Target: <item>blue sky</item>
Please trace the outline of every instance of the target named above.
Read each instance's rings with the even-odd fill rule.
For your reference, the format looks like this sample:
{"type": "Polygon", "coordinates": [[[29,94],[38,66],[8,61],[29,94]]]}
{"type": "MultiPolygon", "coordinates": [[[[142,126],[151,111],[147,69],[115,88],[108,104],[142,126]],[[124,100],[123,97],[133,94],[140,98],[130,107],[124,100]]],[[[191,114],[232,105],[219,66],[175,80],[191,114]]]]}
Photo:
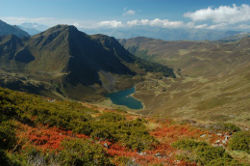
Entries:
{"type": "Polygon", "coordinates": [[[137,26],[161,26],[167,28],[177,28],[182,26],[186,26],[192,28],[241,28],[250,29],[250,0],[0,0],[0,18],[11,24],[20,24],[24,22],[32,22],[44,24],[50,26],[57,24],[73,24],[78,27],[89,28],[93,28],[108,27],[115,28],[137,26]]]}

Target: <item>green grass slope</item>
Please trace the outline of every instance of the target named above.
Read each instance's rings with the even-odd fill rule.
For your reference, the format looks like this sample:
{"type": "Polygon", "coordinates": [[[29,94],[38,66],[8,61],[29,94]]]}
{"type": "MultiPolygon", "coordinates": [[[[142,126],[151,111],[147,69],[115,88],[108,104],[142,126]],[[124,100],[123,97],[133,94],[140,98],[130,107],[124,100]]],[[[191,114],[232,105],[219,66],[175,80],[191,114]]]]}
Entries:
{"type": "Polygon", "coordinates": [[[180,41],[169,42],[160,40],[141,38],[137,38],[120,41],[129,51],[142,58],[170,66],[178,73],[177,79],[173,80],[166,79],[160,80],[155,79],[142,83],[137,84],[137,92],[136,96],[143,101],[146,106],[144,113],[151,114],[176,117],[186,119],[195,119],[205,121],[222,121],[235,122],[245,126],[250,126],[250,98],[249,94],[250,84],[249,80],[250,58],[249,45],[250,47],[250,37],[245,37],[241,39],[233,42],[202,42],[180,41]]]}

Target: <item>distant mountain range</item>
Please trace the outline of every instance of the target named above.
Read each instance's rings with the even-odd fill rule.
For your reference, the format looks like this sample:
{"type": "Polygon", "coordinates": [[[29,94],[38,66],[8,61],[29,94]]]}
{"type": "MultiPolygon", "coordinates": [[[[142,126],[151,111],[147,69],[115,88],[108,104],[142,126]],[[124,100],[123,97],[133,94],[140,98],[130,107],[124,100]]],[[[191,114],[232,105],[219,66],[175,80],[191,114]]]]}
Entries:
{"type": "Polygon", "coordinates": [[[216,30],[196,29],[184,28],[186,27],[180,28],[175,28],[171,29],[169,28],[151,27],[147,27],[143,26],[141,27],[137,26],[139,27],[117,28],[113,28],[91,29],[81,29],[84,31],[90,34],[101,33],[120,39],[125,39],[137,37],[141,36],[151,38],[166,40],[170,41],[183,40],[193,40],[197,41],[202,40],[220,40],[220,39],[229,37],[240,33],[240,31],[236,31],[216,30]]]}
{"type": "MultiPolygon", "coordinates": [[[[26,80],[31,80],[43,82],[44,87],[44,83],[61,95],[76,98],[82,98],[82,96],[89,96],[89,94],[99,94],[105,91],[111,91],[133,86],[133,82],[136,82],[136,75],[139,80],[141,75],[148,71],[153,72],[160,72],[167,76],[174,76],[172,69],[164,66],[142,60],[136,57],[123,48],[116,39],[103,35],[94,35],[90,36],[82,32],[78,31],[76,27],[65,25],[59,25],[49,29],[46,31],[28,38],[22,39],[14,35],[5,36],[0,38],[0,69],[6,73],[16,73],[25,77],[26,80]]],[[[8,80],[4,80],[3,82],[8,82],[8,80]]],[[[5,78],[10,78],[10,75],[5,78]]]]}
{"type": "Polygon", "coordinates": [[[29,35],[33,36],[31,35],[35,35],[41,32],[42,31],[35,30],[37,29],[25,27],[19,25],[16,27],[18,27],[29,34],[29,35]]]}
{"type": "Polygon", "coordinates": [[[34,35],[38,34],[39,33],[48,29],[49,27],[45,25],[34,23],[23,23],[17,26],[19,27],[19,28],[25,31],[31,35],[31,36],[34,35]]]}
{"type": "Polygon", "coordinates": [[[23,23],[18,26],[21,26],[27,28],[36,29],[36,30],[41,32],[46,30],[50,27],[49,26],[41,24],[36,23],[32,23],[26,22],[27,23],[23,23]]]}
{"type": "Polygon", "coordinates": [[[8,24],[3,21],[0,20],[0,36],[11,35],[11,34],[21,38],[25,37],[29,37],[29,34],[18,27],[16,26],[12,26],[8,24]]]}
{"type": "Polygon", "coordinates": [[[220,41],[229,42],[231,42],[239,40],[243,38],[250,37],[250,33],[244,32],[240,33],[235,35],[220,39],[220,41]]]}

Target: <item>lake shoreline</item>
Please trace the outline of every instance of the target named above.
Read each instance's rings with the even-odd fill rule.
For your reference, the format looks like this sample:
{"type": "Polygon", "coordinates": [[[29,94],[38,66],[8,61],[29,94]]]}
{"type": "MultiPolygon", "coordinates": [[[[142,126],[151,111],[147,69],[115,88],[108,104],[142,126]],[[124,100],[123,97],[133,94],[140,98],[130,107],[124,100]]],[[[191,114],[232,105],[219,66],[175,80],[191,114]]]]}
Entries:
{"type": "Polygon", "coordinates": [[[134,95],[136,91],[136,87],[134,85],[134,87],[119,91],[107,94],[108,95],[104,95],[107,97],[111,100],[113,104],[125,106],[129,108],[130,109],[138,110],[142,110],[144,108],[144,104],[138,99],[135,97],[134,96],[134,95]]]}

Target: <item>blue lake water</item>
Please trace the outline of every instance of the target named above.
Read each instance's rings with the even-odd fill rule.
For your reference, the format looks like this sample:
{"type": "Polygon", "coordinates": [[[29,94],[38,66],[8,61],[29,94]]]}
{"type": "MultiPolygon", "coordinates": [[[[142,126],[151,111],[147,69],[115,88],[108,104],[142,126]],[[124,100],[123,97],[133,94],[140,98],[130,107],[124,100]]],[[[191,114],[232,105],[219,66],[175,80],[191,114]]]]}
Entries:
{"type": "Polygon", "coordinates": [[[107,95],[106,96],[110,98],[112,102],[113,103],[118,105],[122,105],[127,107],[131,109],[142,109],[143,107],[142,103],[138,100],[132,96],[131,95],[135,92],[135,88],[131,88],[129,89],[128,89],[112,93],[111,93],[107,95]]]}

